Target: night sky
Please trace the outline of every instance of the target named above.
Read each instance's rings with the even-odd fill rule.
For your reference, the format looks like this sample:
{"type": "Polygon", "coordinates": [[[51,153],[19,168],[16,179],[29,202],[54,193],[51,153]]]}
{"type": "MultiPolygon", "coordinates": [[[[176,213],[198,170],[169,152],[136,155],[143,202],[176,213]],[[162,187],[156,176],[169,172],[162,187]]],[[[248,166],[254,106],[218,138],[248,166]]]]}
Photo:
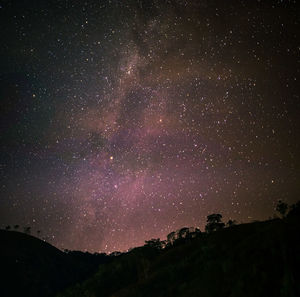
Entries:
{"type": "Polygon", "coordinates": [[[66,1],[16,1],[0,1],[0,95],[1,109],[0,132],[1,147],[0,156],[0,226],[12,225],[31,226],[33,235],[40,229],[42,237],[59,248],[87,250],[93,252],[110,252],[140,245],[146,240],[154,237],[164,239],[168,233],[184,226],[199,226],[203,232],[207,215],[216,212],[223,213],[224,222],[231,218],[241,222],[267,219],[275,214],[274,206],[278,198],[294,204],[299,198],[299,41],[298,32],[299,10],[295,1],[154,0],[66,1]]]}

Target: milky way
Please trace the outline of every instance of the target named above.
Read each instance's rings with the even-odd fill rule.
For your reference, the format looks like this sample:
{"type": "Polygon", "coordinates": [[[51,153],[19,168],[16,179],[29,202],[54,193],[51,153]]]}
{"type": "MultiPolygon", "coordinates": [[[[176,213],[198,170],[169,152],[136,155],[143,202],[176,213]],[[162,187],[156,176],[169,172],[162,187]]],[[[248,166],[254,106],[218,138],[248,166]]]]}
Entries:
{"type": "Polygon", "coordinates": [[[241,222],[265,219],[274,215],[274,204],[279,198],[293,204],[299,196],[297,181],[299,174],[299,124],[297,118],[299,109],[299,66],[298,10],[295,1],[183,1],[111,1],[40,1],[6,1],[0,6],[1,38],[0,60],[1,130],[1,194],[0,223],[2,227],[9,225],[31,226],[33,234],[41,229],[41,237],[60,248],[109,252],[141,245],[149,238],[165,238],[168,233],[184,226],[199,226],[203,231],[206,215],[215,212],[221,212],[225,221],[231,218],[241,222]]]}

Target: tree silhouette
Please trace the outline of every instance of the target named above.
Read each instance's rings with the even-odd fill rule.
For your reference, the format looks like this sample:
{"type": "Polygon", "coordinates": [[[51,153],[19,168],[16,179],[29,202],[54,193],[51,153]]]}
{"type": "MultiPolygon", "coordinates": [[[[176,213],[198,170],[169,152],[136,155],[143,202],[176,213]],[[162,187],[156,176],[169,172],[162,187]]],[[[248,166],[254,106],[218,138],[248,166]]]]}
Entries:
{"type": "Polygon", "coordinates": [[[27,226],[29,227],[24,227],[24,233],[29,234],[31,234],[31,227],[27,226]]]}
{"type": "Polygon", "coordinates": [[[279,200],[276,206],[276,211],[277,211],[282,215],[280,216],[285,217],[286,214],[288,209],[288,204],[284,202],[281,200],[279,200]]]}
{"type": "Polygon", "coordinates": [[[15,226],[14,224],[14,229],[17,230],[19,229],[19,225],[17,223],[15,226]]]}
{"type": "Polygon", "coordinates": [[[222,220],[222,215],[220,214],[210,214],[212,215],[207,216],[207,225],[205,227],[206,232],[208,232],[208,233],[222,229],[225,225],[221,220],[222,220]]]}
{"type": "Polygon", "coordinates": [[[188,227],[185,227],[181,228],[178,232],[178,238],[180,239],[187,238],[189,235],[189,229],[188,227]]]}
{"type": "Polygon", "coordinates": [[[160,240],[160,238],[154,239],[154,238],[147,241],[145,241],[145,246],[157,249],[162,249],[162,244],[163,244],[160,240]]]}
{"type": "Polygon", "coordinates": [[[115,251],[111,253],[110,252],[109,256],[113,256],[116,257],[121,255],[122,253],[119,251],[115,251]]]}
{"type": "Polygon", "coordinates": [[[300,201],[296,202],[298,203],[293,204],[290,206],[290,210],[288,214],[288,216],[300,216],[300,201]]]}
{"type": "Polygon", "coordinates": [[[174,242],[176,238],[176,234],[174,231],[170,233],[167,235],[167,244],[172,245],[174,242]]]}
{"type": "Polygon", "coordinates": [[[5,231],[6,229],[7,231],[11,229],[11,227],[12,226],[8,225],[5,227],[5,231]]]}
{"type": "Polygon", "coordinates": [[[226,222],[227,227],[231,227],[235,225],[236,225],[236,221],[234,220],[230,220],[232,219],[228,220],[227,224],[226,222]]]}
{"type": "Polygon", "coordinates": [[[200,229],[196,227],[194,231],[195,232],[190,232],[189,235],[191,238],[195,238],[200,236],[201,234],[201,233],[200,229]]]}

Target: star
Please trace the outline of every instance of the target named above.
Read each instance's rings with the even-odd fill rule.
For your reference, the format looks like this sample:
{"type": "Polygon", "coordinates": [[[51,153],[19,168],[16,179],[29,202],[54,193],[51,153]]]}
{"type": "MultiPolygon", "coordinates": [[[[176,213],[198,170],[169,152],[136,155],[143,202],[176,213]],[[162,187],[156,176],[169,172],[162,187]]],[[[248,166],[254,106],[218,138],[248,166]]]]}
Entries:
{"type": "Polygon", "coordinates": [[[165,238],[167,234],[184,226],[197,227],[204,231],[207,215],[215,212],[222,213],[224,220],[231,218],[240,222],[265,219],[274,215],[274,203],[279,199],[294,204],[299,196],[298,185],[297,157],[299,149],[298,116],[299,87],[296,79],[298,54],[298,34],[296,1],[261,3],[236,1],[225,4],[220,0],[202,1],[138,1],[113,1],[106,0],[74,4],[70,10],[62,3],[58,6],[42,4],[37,7],[26,7],[19,1],[8,1],[0,7],[4,15],[0,20],[2,30],[0,63],[1,125],[1,186],[3,199],[0,210],[0,226],[17,225],[39,230],[58,248],[111,252],[141,245],[150,238],[165,238]],[[280,25],[273,20],[280,19],[280,25]]]}

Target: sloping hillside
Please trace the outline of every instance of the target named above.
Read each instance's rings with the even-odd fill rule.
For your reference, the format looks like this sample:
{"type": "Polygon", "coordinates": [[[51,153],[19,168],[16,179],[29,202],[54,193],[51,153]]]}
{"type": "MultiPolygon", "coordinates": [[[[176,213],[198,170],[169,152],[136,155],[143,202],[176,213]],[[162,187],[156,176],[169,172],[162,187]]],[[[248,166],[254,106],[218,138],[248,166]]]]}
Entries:
{"type": "Polygon", "coordinates": [[[161,251],[147,247],[138,248],[126,254],[119,256],[111,263],[100,266],[99,270],[93,277],[82,283],[70,288],[59,296],[71,297],[96,296],[130,297],[137,296],[186,296],[217,297],[226,296],[235,297],[282,296],[300,296],[299,286],[300,282],[299,268],[300,262],[299,217],[291,216],[283,220],[279,219],[263,222],[239,225],[209,234],[202,233],[198,238],[188,240],[161,251]]]}
{"type": "Polygon", "coordinates": [[[79,252],[62,252],[49,244],[34,237],[18,232],[0,230],[0,259],[1,263],[0,296],[7,297],[22,296],[41,297],[60,296],[58,297],[107,296],[121,297],[148,296],[177,296],[230,297],[251,296],[293,297],[300,296],[300,252],[299,213],[295,212],[283,219],[237,225],[210,233],[199,233],[196,238],[187,238],[176,241],[164,249],[149,245],[136,248],[127,253],[116,256],[95,255],[79,252]]]}
{"type": "Polygon", "coordinates": [[[95,271],[102,260],[97,257],[93,257],[93,263],[90,259],[91,255],[84,257],[84,253],[74,254],[73,253],[67,254],[39,239],[19,232],[0,230],[0,258],[1,264],[0,269],[1,273],[0,284],[0,296],[6,297],[19,296],[17,297],[32,296],[45,297],[54,295],[65,287],[83,279],[95,271]]]}

